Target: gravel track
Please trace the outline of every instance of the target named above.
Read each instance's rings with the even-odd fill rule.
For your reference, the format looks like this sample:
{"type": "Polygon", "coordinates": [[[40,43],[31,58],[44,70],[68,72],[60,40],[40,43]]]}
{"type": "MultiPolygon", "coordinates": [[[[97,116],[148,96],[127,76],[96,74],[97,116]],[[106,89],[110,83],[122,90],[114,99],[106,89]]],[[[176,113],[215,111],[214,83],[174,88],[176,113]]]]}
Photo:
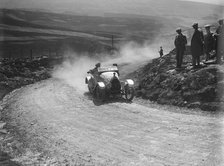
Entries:
{"type": "Polygon", "coordinates": [[[123,100],[115,100],[99,105],[95,105],[90,95],[86,92],[82,92],[75,88],[70,86],[59,80],[55,79],[50,79],[31,85],[27,86],[13,92],[4,98],[2,105],[4,109],[3,113],[7,122],[11,135],[15,134],[16,139],[22,143],[19,148],[23,149],[20,155],[15,156],[15,160],[25,165],[40,165],[44,164],[51,165],[113,165],[126,166],[135,165],[158,166],[168,165],[172,166],[181,165],[195,165],[199,166],[210,165],[222,165],[222,126],[223,124],[221,116],[204,113],[191,113],[188,109],[181,112],[170,110],[176,107],[150,107],[150,104],[142,104],[136,100],[132,103],[127,103],[123,100]],[[182,113],[186,111],[190,113],[182,113]]]}

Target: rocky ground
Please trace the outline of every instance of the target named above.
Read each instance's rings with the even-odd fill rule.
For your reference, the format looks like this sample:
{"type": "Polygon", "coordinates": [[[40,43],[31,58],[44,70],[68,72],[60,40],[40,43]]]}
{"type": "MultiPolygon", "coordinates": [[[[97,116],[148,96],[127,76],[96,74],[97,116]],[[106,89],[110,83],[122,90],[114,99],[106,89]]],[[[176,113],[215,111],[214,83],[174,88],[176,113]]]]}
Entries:
{"type": "MultiPolygon", "coordinates": [[[[38,59],[33,60],[23,59],[16,59],[14,60],[4,59],[0,61],[0,99],[1,99],[8,93],[13,90],[29,84],[32,84],[38,81],[46,79],[50,77],[51,75],[51,69],[53,68],[54,64],[56,64],[61,60],[59,59],[40,58],[38,59]]],[[[17,164],[11,161],[9,155],[6,153],[2,152],[2,147],[0,150],[0,165],[16,166],[17,164]]],[[[1,121],[3,117],[2,116],[0,111],[0,141],[6,136],[4,135],[8,135],[8,131],[5,128],[6,123],[2,121],[1,121]]],[[[3,108],[0,108],[1,112],[3,108]]]]}
{"type": "Polygon", "coordinates": [[[0,98],[14,89],[19,88],[25,85],[31,84],[36,82],[42,80],[49,78],[51,76],[50,72],[56,62],[57,64],[60,59],[39,58],[39,59],[32,60],[26,59],[13,59],[15,60],[4,59],[0,61],[0,98]]]}
{"type": "Polygon", "coordinates": [[[176,65],[175,54],[175,50],[166,55],[161,58],[153,59],[150,63],[138,70],[132,73],[131,76],[134,77],[137,84],[136,88],[138,97],[142,97],[144,99],[148,99],[152,101],[155,101],[160,104],[166,104],[179,106],[183,107],[194,108],[199,108],[203,110],[211,111],[215,111],[220,110],[224,102],[223,93],[224,81],[223,83],[224,69],[223,65],[212,64],[206,65],[203,63],[197,69],[193,69],[191,65],[191,57],[189,47],[184,57],[184,61],[182,69],[175,69],[176,65]]]}

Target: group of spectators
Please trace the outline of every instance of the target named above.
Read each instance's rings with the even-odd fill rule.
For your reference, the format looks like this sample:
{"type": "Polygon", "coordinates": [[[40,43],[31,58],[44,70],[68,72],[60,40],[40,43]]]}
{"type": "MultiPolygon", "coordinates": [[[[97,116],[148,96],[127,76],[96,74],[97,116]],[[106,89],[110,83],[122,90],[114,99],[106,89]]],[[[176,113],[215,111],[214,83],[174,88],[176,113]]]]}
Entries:
{"type": "MultiPolygon", "coordinates": [[[[205,55],[205,60],[207,61],[211,59],[216,58],[216,63],[221,63],[224,56],[224,28],[223,24],[224,20],[222,19],[218,21],[219,25],[215,32],[213,34],[210,29],[212,25],[205,25],[205,29],[206,31],[205,35],[204,35],[202,30],[198,28],[198,23],[194,23],[192,26],[194,30],[193,36],[192,36],[191,40],[191,44],[192,64],[193,68],[196,68],[200,66],[200,56],[205,55]]],[[[180,69],[183,61],[183,56],[186,49],[187,42],[187,38],[186,36],[182,34],[182,32],[181,28],[176,29],[177,35],[175,38],[174,44],[176,49],[176,60],[177,62],[176,67],[180,69]]]]}

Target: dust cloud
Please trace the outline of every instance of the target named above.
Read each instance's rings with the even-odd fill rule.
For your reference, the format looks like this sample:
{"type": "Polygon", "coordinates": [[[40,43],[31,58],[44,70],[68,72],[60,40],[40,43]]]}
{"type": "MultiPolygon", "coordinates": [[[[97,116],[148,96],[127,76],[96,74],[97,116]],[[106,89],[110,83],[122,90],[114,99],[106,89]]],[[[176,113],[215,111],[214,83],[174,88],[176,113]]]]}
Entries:
{"type": "Polygon", "coordinates": [[[93,68],[94,68],[96,63],[100,62],[102,66],[112,65],[113,63],[117,63],[119,66],[123,64],[127,65],[136,63],[137,64],[140,62],[149,61],[153,58],[158,57],[158,50],[154,48],[153,49],[153,45],[149,45],[146,43],[142,45],[138,44],[134,42],[130,42],[125,44],[121,44],[121,46],[117,52],[112,55],[110,54],[91,55],[87,54],[79,54],[72,52],[68,53],[64,55],[65,59],[63,63],[59,66],[56,66],[54,71],[53,73],[53,77],[56,78],[60,79],[64,81],[71,86],[78,90],[82,92],[86,92],[87,91],[87,87],[85,84],[85,78],[87,75],[87,71],[88,71],[93,68]]]}
{"type": "Polygon", "coordinates": [[[117,52],[113,58],[109,57],[104,63],[108,65],[112,63],[117,63],[118,65],[123,64],[131,64],[146,61],[150,60],[153,58],[158,57],[158,53],[156,49],[155,49],[153,45],[148,45],[150,44],[144,43],[143,45],[133,42],[129,42],[120,46],[119,52],[117,52]]]}
{"type": "Polygon", "coordinates": [[[79,55],[75,53],[70,53],[70,56],[65,55],[67,56],[66,57],[64,61],[60,66],[56,66],[52,75],[54,77],[52,78],[57,78],[62,80],[64,81],[71,86],[81,91],[86,91],[86,86],[84,80],[85,82],[85,76],[87,75],[87,71],[93,67],[97,61],[93,58],[91,58],[87,55],[79,55]]]}

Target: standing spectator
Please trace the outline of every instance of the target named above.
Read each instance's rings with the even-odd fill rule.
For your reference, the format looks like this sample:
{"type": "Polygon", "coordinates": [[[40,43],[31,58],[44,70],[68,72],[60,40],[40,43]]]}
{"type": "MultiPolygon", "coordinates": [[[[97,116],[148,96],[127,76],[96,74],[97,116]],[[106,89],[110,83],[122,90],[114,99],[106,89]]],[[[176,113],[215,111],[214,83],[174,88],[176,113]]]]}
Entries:
{"type": "Polygon", "coordinates": [[[177,33],[177,37],[176,35],[174,43],[176,50],[176,59],[177,63],[176,63],[177,65],[176,66],[177,68],[181,68],[182,63],[183,59],[183,56],[186,49],[187,40],[186,36],[182,34],[182,31],[179,27],[176,31],[177,33]]]}
{"type": "Polygon", "coordinates": [[[215,40],[213,34],[212,32],[211,34],[210,27],[212,26],[208,25],[205,25],[206,34],[204,36],[204,46],[206,57],[206,61],[207,61],[211,58],[210,56],[211,52],[215,49],[215,40]]]}
{"type": "Polygon", "coordinates": [[[219,19],[221,20],[218,20],[219,25],[216,31],[217,34],[221,34],[222,28],[223,30],[223,25],[224,19],[219,19]]]}
{"type": "Polygon", "coordinates": [[[161,58],[163,55],[163,49],[161,45],[159,52],[161,58]]]}
{"type": "Polygon", "coordinates": [[[194,23],[192,26],[194,29],[195,30],[191,40],[191,48],[192,58],[192,62],[193,68],[198,67],[196,66],[200,66],[200,57],[203,53],[203,48],[204,42],[202,30],[201,32],[198,28],[198,23],[194,23]]]}
{"type": "Polygon", "coordinates": [[[217,63],[221,63],[221,59],[224,55],[224,27],[223,22],[224,20],[222,19],[221,19],[218,21],[219,25],[216,31],[216,38],[217,40],[216,45],[217,59],[217,63]]]}

